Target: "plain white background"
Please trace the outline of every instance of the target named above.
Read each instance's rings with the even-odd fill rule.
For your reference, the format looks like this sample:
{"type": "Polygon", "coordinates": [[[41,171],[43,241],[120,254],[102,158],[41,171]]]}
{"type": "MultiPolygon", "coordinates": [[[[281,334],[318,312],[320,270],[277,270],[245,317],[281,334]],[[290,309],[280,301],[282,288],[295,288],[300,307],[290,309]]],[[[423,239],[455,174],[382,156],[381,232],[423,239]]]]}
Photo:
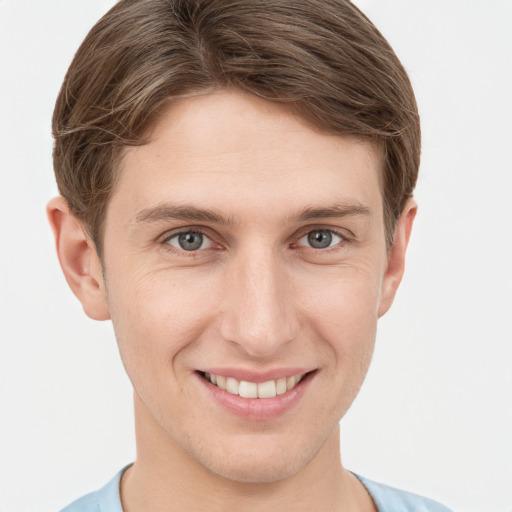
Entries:
{"type": "MultiPolygon", "coordinates": [[[[358,4],[387,37],[408,70],[416,91],[422,117],[424,138],[422,166],[416,195],[420,208],[411,244],[405,280],[392,310],[381,322],[375,355],[364,389],[342,423],[342,450],[345,466],[370,478],[436,498],[457,510],[469,512],[512,512],[512,270],[512,166],[509,159],[512,142],[512,0],[428,0],[358,0],[358,4]]],[[[44,211],[46,201],[57,192],[52,173],[50,121],[54,101],[72,55],[94,22],[114,3],[107,0],[0,0],[0,508],[1,512],[55,511],[80,495],[100,486],[135,457],[130,385],[122,370],[110,323],[96,323],[85,317],[60,273],[44,211]]]]}

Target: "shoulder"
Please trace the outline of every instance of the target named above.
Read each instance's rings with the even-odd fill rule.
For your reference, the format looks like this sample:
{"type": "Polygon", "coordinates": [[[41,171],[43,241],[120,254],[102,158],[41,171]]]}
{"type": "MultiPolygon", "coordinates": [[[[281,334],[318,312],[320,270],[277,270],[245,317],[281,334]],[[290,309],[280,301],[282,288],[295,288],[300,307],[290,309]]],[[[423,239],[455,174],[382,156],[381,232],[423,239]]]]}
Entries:
{"type": "Polygon", "coordinates": [[[358,475],[356,476],[366,488],[373,499],[378,508],[379,512],[452,512],[450,509],[434,500],[427,498],[366,479],[358,475]]]}
{"type": "Polygon", "coordinates": [[[125,468],[118,473],[104,487],[96,491],[86,495],[75,501],[60,511],[61,512],[123,512],[120,499],[119,486],[121,476],[125,468]]]}
{"type": "Polygon", "coordinates": [[[99,503],[98,504],[97,493],[99,492],[95,492],[88,494],[75,501],[60,511],[61,512],[100,512],[99,503]]]}

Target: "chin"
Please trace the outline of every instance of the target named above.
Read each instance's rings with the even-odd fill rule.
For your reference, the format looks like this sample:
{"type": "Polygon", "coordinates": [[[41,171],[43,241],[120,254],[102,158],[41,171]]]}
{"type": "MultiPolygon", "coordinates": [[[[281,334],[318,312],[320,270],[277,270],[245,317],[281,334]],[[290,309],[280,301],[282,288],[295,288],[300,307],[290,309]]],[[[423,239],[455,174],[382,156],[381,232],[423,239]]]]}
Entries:
{"type": "Polygon", "coordinates": [[[281,481],[291,477],[304,468],[314,457],[318,451],[313,449],[304,450],[305,443],[297,442],[290,445],[281,439],[281,443],[260,442],[249,437],[246,441],[245,446],[234,446],[226,447],[222,450],[205,450],[195,456],[196,461],[212,473],[233,482],[254,484],[273,483],[281,481]]]}
{"type": "Polygon", "coordinates": [[[288,478],[299,472],[303,465],[298,461],[283,460],[277,461],[266,458],[266,460],[261,462],[257,461],[239,460],[233,461],[229,459],[220,461],[216,461],[208,467],[210,471],[221,477],[234,482],[252,484],[262,484],[275,483],[288,478]]]}

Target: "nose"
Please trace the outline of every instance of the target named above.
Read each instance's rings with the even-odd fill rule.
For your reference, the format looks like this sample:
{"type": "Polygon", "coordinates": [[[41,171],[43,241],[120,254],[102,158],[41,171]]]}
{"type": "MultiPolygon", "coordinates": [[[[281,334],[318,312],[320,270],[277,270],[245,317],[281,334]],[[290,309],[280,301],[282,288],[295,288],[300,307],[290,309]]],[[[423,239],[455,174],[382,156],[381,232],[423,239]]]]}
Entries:
{"type": "Polygon", "coordinates": [[[299,330],[298,314],[294,307],[293,292],[293,282],[284,262],[279,261],[271,249],[264,250],[260,247],[257,251],[249,251],[245,254],[239,254],[229,266],[226,290],[224,294],[221,321],[221,334],[225,340],[236,343],[252,358],[264,359],[275,356],[290,342],[296,338],[299,330]]]}

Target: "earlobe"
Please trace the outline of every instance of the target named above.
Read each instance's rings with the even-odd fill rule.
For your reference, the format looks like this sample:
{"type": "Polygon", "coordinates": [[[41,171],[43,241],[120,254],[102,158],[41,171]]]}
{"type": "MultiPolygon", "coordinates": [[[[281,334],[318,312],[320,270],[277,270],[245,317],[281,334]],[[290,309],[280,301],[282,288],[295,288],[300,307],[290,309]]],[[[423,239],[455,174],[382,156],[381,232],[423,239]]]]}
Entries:
{"type": "Polygon", "coordinates": [[[396,225],[393,245],[389,251],[386,271],[383,278],[381,295],[381,299],[379,307],[378,316],[381,317],[388,311],[392,304],[405,270],[405,256],[411,233],[413,224],[417,211],[417,203],[411,198],[406,204],[400,217],[396,225]]]}
{"type": "Polygon", "coordinates": [[[86,234],[81,223],[73,214],[69,208],[67,201],[62,197],[56,197],[47,204],[47,215],[54,234],[57,252],[60,264],[68,284],[81,303],[86,314],[96,320],[106,320],[110,318],[103,278],[101,264],[94,244],[86,234]]]}

